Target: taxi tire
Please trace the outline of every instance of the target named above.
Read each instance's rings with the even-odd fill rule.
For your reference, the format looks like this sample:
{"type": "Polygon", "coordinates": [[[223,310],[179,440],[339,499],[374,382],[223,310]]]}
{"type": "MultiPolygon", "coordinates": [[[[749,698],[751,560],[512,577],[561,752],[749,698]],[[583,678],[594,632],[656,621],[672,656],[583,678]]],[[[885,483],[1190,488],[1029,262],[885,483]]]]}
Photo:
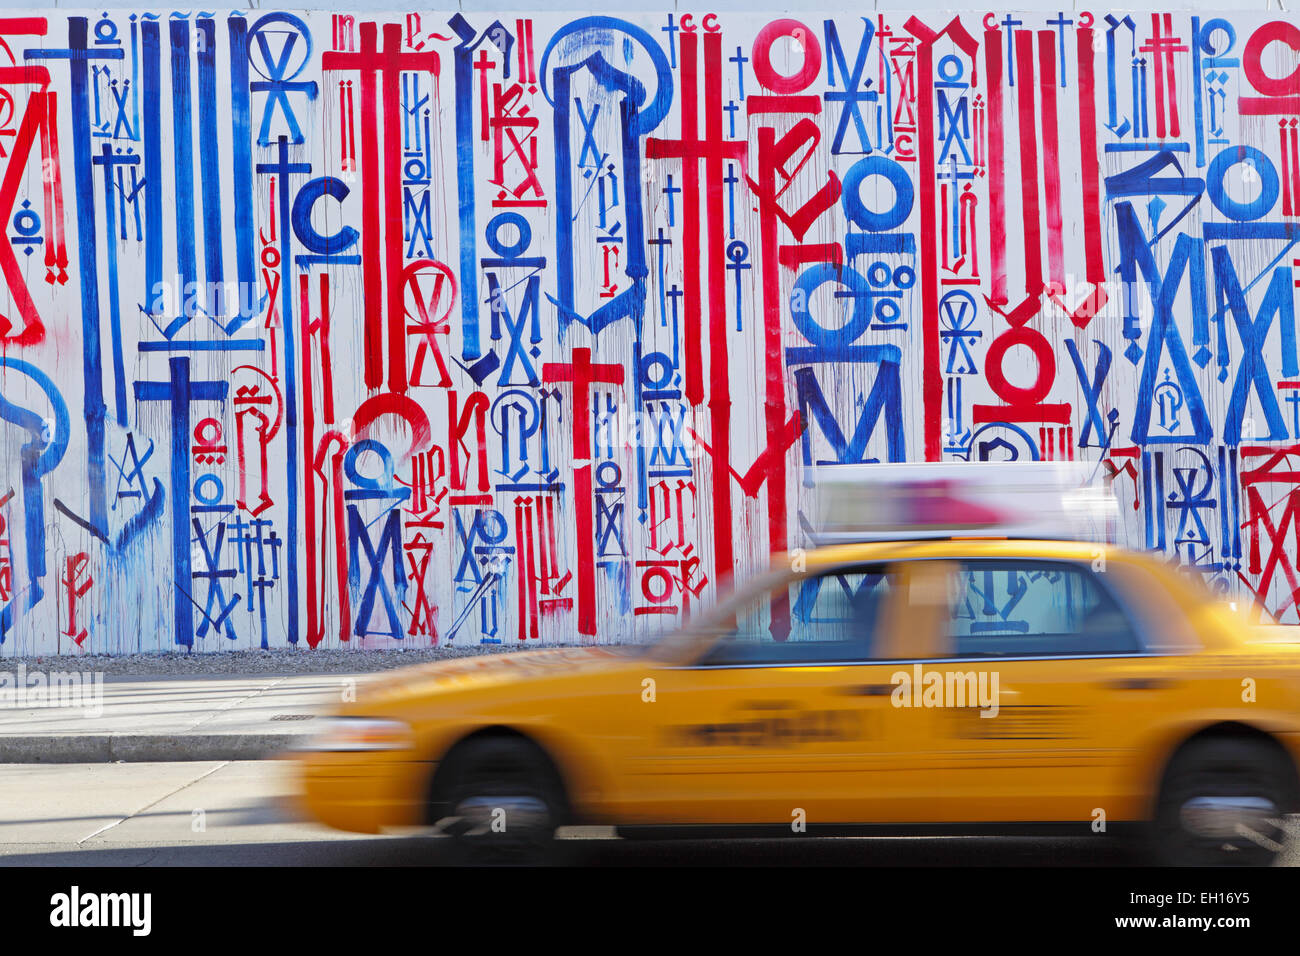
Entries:
{"type": "Polygon", "coordinates": [[[1187,833],[1180,820],[1183,804],[1197,796],[1245,793],[1271,800],[1278,809],[1278,819],[1299,809],[1295,770],[1284,752],[1262,739],[1227,736],[1190,742],[1175,755],[1165,774],[1152,829],[1153,850],[1157,863],[1174,866],[1269,866],[1280,851],[1274,848],[1286,841],[1286,830],[1271,826],[1261,836],[1274,845],[1264,845],[1243,835],[1230,841],[1187,833]]]}
{"type": "Polygon", "coordinates": [[[448,838],[448,862],[463,865],[526,865],[550,862],[556,853],[555,831],[565,818],[563,793],[553,765],[539,748],[526,739],[507,736],[488,736],[466,741],[450,753],[435,781],[434,809],[435,823],[442,823],[448,838]],[[509,808],[501,817],[506,829],[500,833],[490,825],[466,826],[463,818],[455,816],[457,808],[470,804],[492,811],[498,804],[508,806],[522,802],[545,806],[545,821],[511,829],[509,808]]]}

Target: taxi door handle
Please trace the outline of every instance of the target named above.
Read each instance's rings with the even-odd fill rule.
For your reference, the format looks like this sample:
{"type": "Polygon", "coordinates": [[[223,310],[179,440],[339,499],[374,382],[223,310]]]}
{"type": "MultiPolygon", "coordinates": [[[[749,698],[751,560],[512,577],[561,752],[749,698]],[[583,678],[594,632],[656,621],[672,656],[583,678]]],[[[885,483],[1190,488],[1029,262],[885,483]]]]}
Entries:
{"type": "Polygon", "coordinates": [[[1131,678],[1117,678],[1103,682],[1103,686],[1107,689],[1116,690],[1151,690],[1168,689],[1174,686],[1174,681],[1165,678],[1153,677],[1135,677],[1131,678]]]}
{"type": "Polygon", "coordinates": [[[850,696],[889,696],[898,685],[890,683],[886,684],[862,684],[845,686],[839,689],[839,693],[850,696]]]}

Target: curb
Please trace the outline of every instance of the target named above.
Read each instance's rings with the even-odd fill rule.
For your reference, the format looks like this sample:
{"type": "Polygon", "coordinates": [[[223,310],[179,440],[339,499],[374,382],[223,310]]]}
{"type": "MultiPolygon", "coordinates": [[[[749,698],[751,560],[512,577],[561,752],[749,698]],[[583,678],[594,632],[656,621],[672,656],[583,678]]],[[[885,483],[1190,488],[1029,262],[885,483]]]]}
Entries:
{"type": "Polygon", "coordinates": [[[258,760],[270,758],[302,741],[305,735],[297,734],[199,734],[177,735],[149,734],[10,735],[0,736],[0,763],[76,763],[258,760]]]}

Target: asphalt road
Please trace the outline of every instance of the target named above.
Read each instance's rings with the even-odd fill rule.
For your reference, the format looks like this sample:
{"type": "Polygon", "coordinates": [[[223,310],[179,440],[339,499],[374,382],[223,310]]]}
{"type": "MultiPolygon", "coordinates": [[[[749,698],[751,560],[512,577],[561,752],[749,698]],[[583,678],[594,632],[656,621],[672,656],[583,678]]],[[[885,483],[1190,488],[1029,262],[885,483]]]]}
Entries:
{"type": "MultiPolygon", "coordinates": [[[[380,837],[344,834],[294,819],[284,798],[292,791],[286,764],[273,761],[45,765],[0,764],[0,866],[375,866],[422,866],[450,862],[442,840],[421,835],[380,837]]],[[[1125,866],[1143,862],[1123,842],[1098,835],[1063,838],[824,838],[804,836],[756,840],[625,841],[602,828],[567,831],[558,862],[578,866],[824,865],[933,866],[1125,866]]],[[[1294,849],[1287,849],[1283,863],[1300,862],[1294,849]]]]}

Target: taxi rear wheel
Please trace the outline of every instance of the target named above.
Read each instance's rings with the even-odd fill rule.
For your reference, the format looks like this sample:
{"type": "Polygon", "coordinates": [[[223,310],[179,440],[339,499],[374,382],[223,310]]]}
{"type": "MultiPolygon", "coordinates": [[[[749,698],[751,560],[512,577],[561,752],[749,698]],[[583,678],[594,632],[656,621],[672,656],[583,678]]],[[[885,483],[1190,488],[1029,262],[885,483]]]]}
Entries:
{"type": "Polygon", "coordinates": [[[1286,840],[1285,815],[1297,809],[1295,773],[1284,754],[1263,740],[1226,737],[1192,742],[1176,755],[1165,776],[1154,825],[1155,851],[1160,862],[1172,865],[1270,865],[1286,840]]]}
{"type": "Polygon", "coordinates": [[[564,800],[554,767],[538,748],[523,738],[491,736],[467,742],[450,753],[435,781],[432,815],[436,828],[451,839],[451,855],[455,862],[498,864],[543,862],[553,853],[555,832],[562,823],[564,800]]]}

